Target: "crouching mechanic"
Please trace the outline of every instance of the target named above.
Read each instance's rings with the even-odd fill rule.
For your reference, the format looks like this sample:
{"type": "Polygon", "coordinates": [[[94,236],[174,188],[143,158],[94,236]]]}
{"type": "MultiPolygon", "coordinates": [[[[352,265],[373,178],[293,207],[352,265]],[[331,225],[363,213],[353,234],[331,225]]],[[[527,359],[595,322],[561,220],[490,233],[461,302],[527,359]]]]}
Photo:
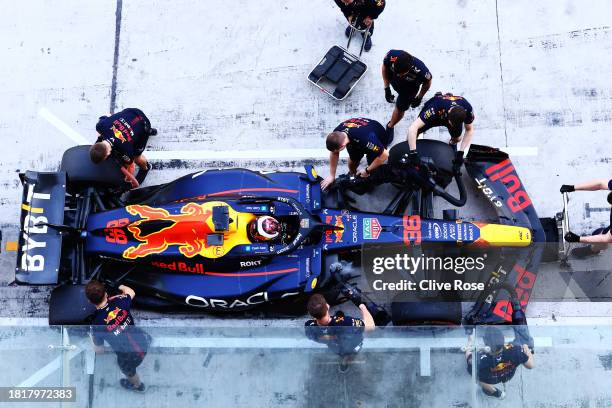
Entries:
{"type": "Polygon", "coordinates": [[[369,51],[372,46],[371,36],[372,36],[374,29],[374,20],[381,14],[385,7],[385,0],[334,0],[337,6],[339,7],[346,18],[349,24],[345,31],[347,38],[350,34],[351,24],[361,30],[368,28],[369,32],[364,48],[365,51],[369,51]]]}
{"type": "MultiPolygon", "coordinates": [[[[518,367],[522,365],[526,368],[531,369],[534,367],[534,359],[528,344],[505,343],[504,335],[499,328],[491,326],[485,328],[484,344],[491,350],[487,352],[479,351],[477,357],[477,378],[481,387],[483,392],[488,396],[503,399],[506,393],[493,385],[501,383],[505,383],[512,379],[518,367]]],[[[470,375],[472,374],[472,347],[469,343],[466,352],[467,370],[470,375]]]]}
{"type": "Polygon", "coordinates": [[[330,308],[323,296],[319,294],[314,294],[308,301],[307,307],[309,314],[314,318],[305,323],[306,336],[312,340],[321,343],[326,344],[328,348],[340,356],[342,359],[340,367],[340,372],[345,372],[348,368],[348,364],[361,349],[363,340],[363,331],[373,331],[375,327],[374,319],[363,302],[358,306],[362,315],[361,319],[346,316],[342,311],[337,311],[333,316],[329,314],[330,308]]]}
{"type": "Polygon", "coordinates": [[[388,147],[392,141],[381,124],[375,120],[363,118],[352,118],[343,122],[335,128],[333,132],[328,135],[326,141],[326,146],[330,153],[330,173],[321,183],[322,190],[326,190],[335,180],[340,151],[346,148],[349,155],[348,167],[351,174],[356,174],[360,162],[364,155],[366,155],[367,161],[367,166],[358,174],[362,177],[367,177],[371,174],[373,170],[385,163],[389,156],[388,147]]]}
{"type": "MultiPolygon", "coordinates": [[[[564,237],[566,241],[574,243],[579,242],[589,244],[585,246],[572,249],[572,254],[579,258],[584,258],[588,256],[597,254],[606,248],[608,244],[612,243],[612,208],[610,214],[610,223],[607,227],[599,228],[593,231],[591,236],[580,236],[570,231],[564,237]]],[[[587,191],[612,190],[612,180],[600,179],[593,180],[574,185],[563,185],[560,190],[561,193],[568,193],[576,191],[587,191]]],[[[609,192],[607,200],[612,206],[612,192],[609,192]]]]}
{"type": "Polygon", "coordinates": [[[465,98],[448,93],[444,94],[437,92],[433,97],[425,103],[419,115],[410,126],[407,139],[411,150],[409,157],[411,164],[417,166],[420,164],[420,159],[416,150],[416,142],[419,135],[434,127],[443,126],[447,128],[450,134],[451,138],[449,142],[452,145],[457,145],[461,142],[453,162],[453,171],[458,172],[463,164],[464,158],[464,152],[468,150],[473,136],[473,122],[475,118],[472,107],[465,98]],[[465,134],[462,133],[465,127],[465,134]]]}
{"type": "Polygon", "coordinates": [[[96,165],[111,156],[121,166],[121,170],[132,188],[137,188],[144,179],[151,166],[143,154],[149,137],[157,134],[157,130],[151,127],[150,121],[141,110],[134,108],[129,108],[109,116],[101,116],[96,126],[99,136],[95,144],[91,145],[90,154],[91,159],[96,165]],[[140,169],[137,176],[132,175],[135,169],[134,163],[138,165],[140,169]]]}
{"type": "Polygon", "coordinates": [[[387,102],[396,104],[391,118],[386,127],[387,132],[394,132],[394,126],[403,118],[405,111],[411,107],[416,109],[421,103],[422,99],[431,86],[432,80],[432,76],[429,70],[422,61],[406,52],[401,50],[390,50],[384,58],[382,68],[382,76],[385,89],[385,98],[387,102]],[[391,91],[391,85],[398,94],[396,98],[391,91]]]}
{"type": "Polygon", "coordinates": [[[85,292],[87,298],[96,308],[92,324],[92,339],[96,354],[104,353],[104,341],[108,343],[116,354],[119,368],[126,377],[120,380],[120,385],[129,390],[140,392],[144,392],[145,388],[135,369],[142,363],[151,340],[148,334],[134,326],[134,320],[130,312],[131,304],[135,294],[134,290],[124,285],[118,287],[120,295],[109,297],[102,282],[92,280],[86,285],[85,292]]]}

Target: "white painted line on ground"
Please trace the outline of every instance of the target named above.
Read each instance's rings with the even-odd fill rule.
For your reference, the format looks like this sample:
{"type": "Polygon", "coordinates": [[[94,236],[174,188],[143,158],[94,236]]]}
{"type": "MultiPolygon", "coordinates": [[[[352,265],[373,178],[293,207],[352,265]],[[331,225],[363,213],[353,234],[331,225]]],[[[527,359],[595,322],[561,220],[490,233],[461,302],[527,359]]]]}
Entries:
{"type": "Polygon", "coordinates": [[[309,159],[328,159],[330,154],[326,154],[324,149],[271,149],[269,150],[234,150],[226,151],[204,150],[166,151],[146,151],[145,154],[151,160],[221,160],[251,160],[255,159],[259,160],[280,159],[292,160],[309,159]]]}
{"type": "MultiPolygon", "coordinates": [[[[271,330],[278,328],[290,328],[303,327],[303,321],[307,318],[301,319],[221,319],[213,317],[192,318],[181,316],[177,317],[169,317],[137,319],[137,324],[142,327],[165,328],[205,327],[216,328],[234,328],[247,329],[251,328],[260,329],[263,325],[271,330]]],[[[589,316],[589,313],[604,313],[610,308],[612,304],[608,302],[561,302],[561,304],[571,309],[575,316],[565,316],[556,311],[554,319],[548,316],[534,316],[527,314],[529,326],[574,327],[584,326],[609,328],[612,333],[612,316],[589,316]],[[606,306],[599,308],[595,306],[606,306]]],[[[0,317],[0,327],[48,327],[48,318],[20,317],[0,317]]],[[[534,313],[536,304],[528,310],[534,313]]]]}
{"type": "Polygon", "coordinates": [[[0,317],[0,327],[21,327],[19,328],[27,327],[33,327],[48,326],[49,324],[47,318],[38,318],[26,317],[22,318],[18,317],[0,317]]]}
{"type": "MultiPolygon", "coordinates": [[[[165,348],[199,348],[222,349],[321,349],[327,346],[311,341],[306,338],[275,338],[255,337],[250,338],[234,337],[225,337],[221,339],[216,337],[153,337],[152,347],[165,348]]],[[[395,337],[393,338],[365,338],[363,344],[363,350],[385,352],[393,350],[418,349],[461,349],[467,342],[467,338],[458,337],[454,338],[413,337],[395,337]]],[[[534,343],[536,347],[552,347],[553,339],[549,337],[534,337],[534,343]]],[[[507,338],[508,343],[514,338],[507,338]]]]}
{"type": "Polygon", "coordinates": [[[92,143],[81,135],[60,119],[52,113],[47,109],[47,108],[43,107],[39,109],[39,115],[46,120],[52,125],[66,136],[72,140],[75,144],[80,145],[87,145],[92,143]]]}
{"type": "MultiPolygon", "coordinates": [[[[37,385],[37,384],[56,371],[61,367],[62,356],[60,355],[22,382],[15,387],[32,387],[37,385]]],[[[76,347],[75,349],[68,351],[68,361],[72,360],[75,357],[85,350],[85,348],[87,345],[87,341],[81,341],[76,347]]]]}
{"type": "Polygon", "coordinates": [[[431,348],[426,346],[420,348],[420,376],[431,376],[431,348]]]}
{"type": "MultiPolygon", "coordinates": [[[[171,150],[146,151],[147,158],[160,161],[169,160],[259,160],[275,159],[296,160],[303,160],[310,159],[321,160],[329,158],[329,154],[324,147],[314,149],[264,149],[242,150],[219,151],[211,150],[171,150]]],[[[47,108],[43,107],[39,109],[39,115],[78,145],[87,145],[93,142],[85,138],[52,113],[47,108]]],[[[516,146],[518,147],[507,147],[500,149],[513,156],[538,156],[538,148],[529,146],[525,147],[516,146]]]]}
{"type": "Polygon", "coordinates": [[[513,147],[511,146],[509,147],[499,149],[509,154],[511,158],[519,156],[529,156],[533,157],[538,156],[538,147],[534,146],[524,146],[526,147],[517,146],[513,147]]]}
{"type": "MultiPolygon", "coordinates": [[[[323,147],[318,149],[275,149],[263,150],[259,149],[247,150],[232,150],[226,151],[204,150],[166,151],[146,151],[145,154],[149,159],[161,161],[168,160],[268,160],[272,159],[283,160],[327,160],[330,154],[323,147]]],[[[508,147],[502,149],[512,157],[523,156],[538,156],[538,147],[508,147]]]]}

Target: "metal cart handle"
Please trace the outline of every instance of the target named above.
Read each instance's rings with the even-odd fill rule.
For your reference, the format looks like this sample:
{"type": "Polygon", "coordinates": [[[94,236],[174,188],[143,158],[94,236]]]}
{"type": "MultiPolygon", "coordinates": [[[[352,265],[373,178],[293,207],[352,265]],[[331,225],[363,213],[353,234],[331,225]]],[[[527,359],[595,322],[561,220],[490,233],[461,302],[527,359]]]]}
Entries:
{"type": "MultiPolygon", "coordinates": [[[[359,32],[363,35],[363,39],[359,55],[359,59],[360,58],[364,50],[365,45],[367,40],[370,35],[370,27],[366,27],[363,29],[361,29],[354,25],[352,21],[349,24],[351,28],[346,48],[348,51],[352,39],[355,32],[359,32]]],[[[359,20],[359,16],[357,16],[353,21],[355,22],[359,20]]]]}

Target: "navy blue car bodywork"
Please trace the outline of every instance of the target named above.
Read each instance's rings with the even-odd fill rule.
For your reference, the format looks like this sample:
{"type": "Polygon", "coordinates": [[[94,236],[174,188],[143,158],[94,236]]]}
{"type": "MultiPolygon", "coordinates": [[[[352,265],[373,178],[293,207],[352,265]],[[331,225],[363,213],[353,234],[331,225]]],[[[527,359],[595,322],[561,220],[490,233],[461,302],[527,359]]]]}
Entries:
{"type": "Polygon", "coordinates": [[[304,172],[260,172],[243,169],[212,170],[189,174],[169,183],[131,191],[119,198],[108,185],[89,186],[71,170],[48,173],[27,172],[22,177],[24,200],[22,207],[22,230],[15,281],[24,284],[81,284],[92,278],[124,283],[137,291],[140,299],[155,305],[186,305],[210,311],[238,311],[277,301],[300,299],[333,283],[328,267],[339,259],[357,256],[365,244],[418,245],[422,242],[444,242],[479,246],[491,244],[491,228],[506,228],[516,246],[517,255],[499,265],[478,302],[480,321],[508,320],[509,304],[504,296],[498,294],[499,283],[510,283],[516,287],[523,305],[528,301],[540,260],[538,247],[530,244],[546,241],[540,221],[507,155],[495,149],[477,147],[466,159],[466,168],[487,199],[496,207],[501,225],[455,220],[422,219],[416,214],[395,215],[371,213],[337,208],[329,196],[321,192],[320,179],[309,165],[304,172]],[[258,215],[272,215],[282,221],[285,232],[280,241],[258,242],[247,234],[245,224],[258,215]],[[442,236],[438,231],[450,231],[442,236]]]}

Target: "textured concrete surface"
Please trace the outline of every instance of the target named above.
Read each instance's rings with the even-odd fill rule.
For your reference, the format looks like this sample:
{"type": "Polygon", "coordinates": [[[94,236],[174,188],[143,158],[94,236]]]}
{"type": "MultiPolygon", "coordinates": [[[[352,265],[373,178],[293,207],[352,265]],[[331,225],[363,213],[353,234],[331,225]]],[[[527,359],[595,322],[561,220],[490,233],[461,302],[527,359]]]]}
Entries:
{"type": "MultiPolygon", "coordinates": [[[[77,388],[78,406],[85,406],[91,395],[94,407],[108,406],[119,401],[134,407],[193,406],[279,407],[519,407],[608,407],[612,402],[609,388],[612,353],[610,347],[610,327],[577,326],[531,328],[531,334],[547,345],[536,346],[535,369],[520,368],[512,380],[503,387],[508,395],[502,402],[488,398],[478,391],[466,371],[464,354],[459,346],[465,343],[464,329],[404,330],[380,330],[365,337],[363,350],[350,364],[348,373],[339,373],[339,358],[323,348],[279,348],[271,344],[256,344],[259,337],[264,336],[271,342],[302,341],[302,329],[276,329],[256,330],[175,328],[171,330],[148,328],[154,339],[152,348],[138,371],[149,389],[141,395],[128,392],[118,387],[120,376],[113,353],[98,355],[95,360],[92,394],[89,395],[86,354],[78,353],[69,362],[70,383],[77,388]],[[382,341],[399,344],[398,340],[431,347],[428,362],[423,366],[421,348],[374,347],[382,341]],[[214,347],[198,347],[195,342],[210,338],[214,339],[214,347]],[[222,344],[228,341],[249,343],[248,348],[222,344]],[[178,346],[169,346],[173,338],[178,346]],[[194,344],[184,344],[190,337],[194,344]]],[[[0,386],[26,382],[37,375],[37,370],[60,355],[59,351],[48,349],[47,344],[59,345],[61,333],[55,328],[17,329],[4,327],[0,331],[0,354],[7,365],[0,386]]],[[[37,384],[49,386],[61,384],[60,371],[54,371],[37,384]]],[[[72,344],[87,345],[83,330],[71,330],[70,336],[72,344]]],[[[506,328],[506,338],[512,339],[511,330],[506,328]]]]}
{"type": "MultiPolygon", "coordinates": [[[[536,147],[538,155],[512,157],[540,216],[551,216],[560,209],[559,185],[597,177],[610,177],[612,161],[607,132],[612,118],[612,90],[609,85],[612,39],[609,2],[598,0],[583,4],[573,1],[507,2],[466,0],[390,1],[376,25],[373,50],[363,56],[370,70],[345,102],[336,103],[305,81],[306,74],[332,44],[344,44],[344,22],[331,0],[279,1],[272,6],[255,2],[123,1],[92,0],[86,3],[68,0],[53,4],[37,0],[27,3],[3,3],[4,24],[0,25],[0,134],[4,153],[0,166],[0,222],[3,238],[0,271],[0,314],[4,317],[45,317],[48,288],[19,288],[3,286],[12,280],[14,253],[4,251],[4,242],[16,239],[21,190],[16,173],[27,169],[52,170],[58,166],[63,151],[81,140],[94,140],[94,126],[99,115],[130,106],[142,107],[160,131],[149,147],[159,158],[147,184],[164,182],[191,171],[218,167],[241,166],[268,170],[300,168],[305,160],[279,154],[277,160],[238,157],[234,150],[321,149],[309,159],[326,175],[323,135],[349,116],[367,116],[386,123],[393,108],[384,101],[379,66],[388,48],[404,48],[423,60],[435,76],[432,91],[451,91],[466,96],[476,109],[475,142],[500,147],[536,147]],[[164,151],[207,151],[208,160],[181,160],[164,151]]],[[[433,353],[434,377],[416,377],[414,356],[409,353],[400,358],[367,352],[354,368],[355,376],[338,377],[336,364],[326,353],[266,352],[257,353],[154,352],[142,368],[152,388],[147,397],[121,395],[137,406],[178,403],[246,406],[248,393],[261,406],[470,406],[469,382],[457,380],[465,374],[458,350],[433,353]],[[390,378],[377,387],[373,387],[371,378],[390,378]],[[238,392],[226,393],[228,383],[236,384],[238,392]],[[325,397],[329,404],[318,404],[313,395],[325,397]],[[173,373],[184,382],[166,381],[173,373]]],[[[605,383],[610,380],[609,352],[579,349],[568,351],[543,351],[537,371],[522,370],[509,386],[509,399],[502,403],[480,400],[481,406],[575,407],[612,405],[605,383]],[[579,373],[590,374],[589,381],[575,383],[579,373]]],[[[609,300],[609,253],[586,262],[573,262],[573,270],[562,270],[551,264],[541,270],[529,315],[548,321],[610,315],[609,304],[550,303],[550,288],[567,289],[568,300],[609,300]]],[[[608,222],[607,212],[588,213],[584,207],[607,207],[604,193],[573,193],[570,203],[571,223],[578,232],[587,232],[608,222]]],[[[117,380],[112,358],[105,356],[97,364],[96,389],[103,391],[117,380]]],[[[491,213],[472,200],[459,214],[472,219],[491,213]]],[[[171,325],[188,317],[179,313],[168,320],[144,311],[138,316],[171,325]]],[[[24,373],[48,361],[41,355],[39,360],[16,359],[24,373]]],[[[400,141],[416,111],[409,111],[395,132],[400,141]]],[[[276,322],[251,320],[249,325],[298,325],[300,320],[276,322]]],[[[112,395],[99,392],[99,405],[113,401],[112,395]]],[[[389,190],[379,191],[374,205],[382,205],[389,190]]],[[[447,135],[434,130],[426,136],[446,140],[447,135]]],[[[216,319],[201,315],[193,321],[214,323],[216,319]]],[[[9,356],[0,360],[9,366],[9,356]]]]}

